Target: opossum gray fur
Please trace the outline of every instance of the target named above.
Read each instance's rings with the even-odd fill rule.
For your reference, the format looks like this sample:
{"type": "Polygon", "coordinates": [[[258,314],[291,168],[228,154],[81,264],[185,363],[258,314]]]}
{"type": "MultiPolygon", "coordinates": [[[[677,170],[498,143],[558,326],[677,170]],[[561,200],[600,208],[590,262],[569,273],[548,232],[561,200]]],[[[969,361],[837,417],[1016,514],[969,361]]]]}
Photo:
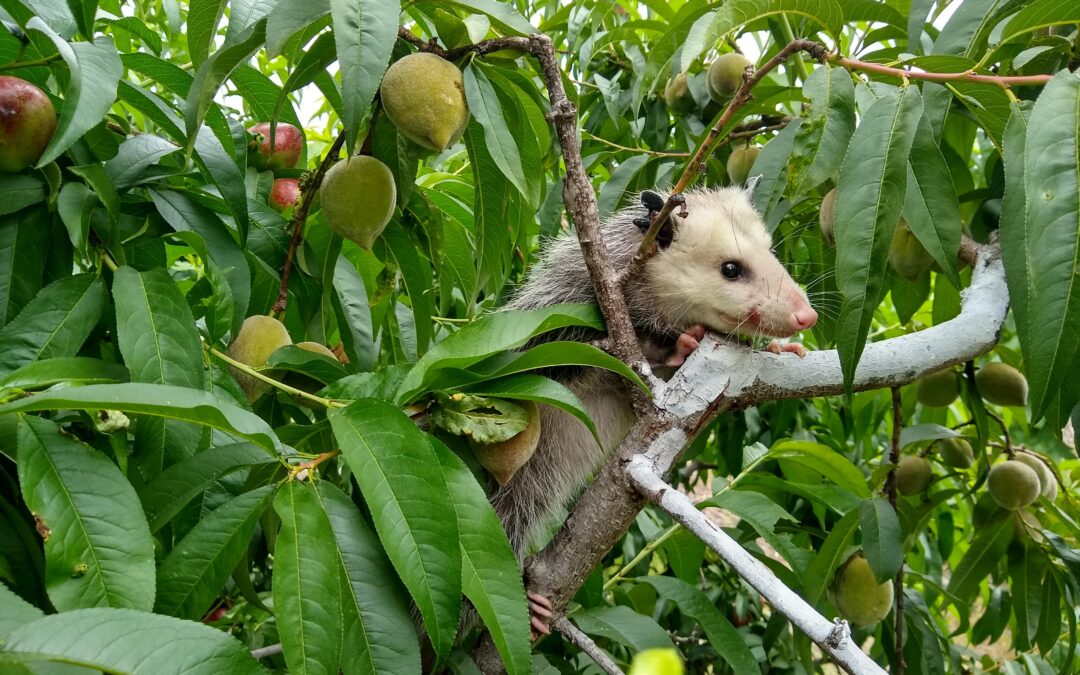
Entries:
{"type": "MultiPolygon", "coordinates": [[[[626,287],[626,305],[644,347],[673,346],[682,333],[695,325],[719,332],[786,337],[812,325],[817,317],[803,293],[771,251],[771,236],[751,203],[749,191],[739,188],[693,190],[686,194],[686,218],[673,215],[674,239],[647,262],[642,276],[626,287]],[[736,278],[726,278],[720,267],[735,262],[743,272],[736,278]]],[[[528,553],[532,538],[549,527],[552,517],[561,513],[627,432],[632,421],[627,382],[615,374],[597,369],[577,369],[561,379],[585,404],[604,444],[601,450],[585,426],[568,414],[553,407],[541,406],[541,437],[535,453],[507,483],[493,492],[492,501],[520,561],[528,553]]],[[[547,242],[539,259],[506,309],[534,309],[561,303],[595,303],[592,283],[576,236],[563,235],[547,242]]],[[[644,237],[633,220],[647,215],[644,207],[636,206],[617,212],[602,224],[603,237],[615,270],[626,269],[644,237]]],[[[587,340],[597,336],[573,331],[560,333],[559,339],[587,340]]]]}

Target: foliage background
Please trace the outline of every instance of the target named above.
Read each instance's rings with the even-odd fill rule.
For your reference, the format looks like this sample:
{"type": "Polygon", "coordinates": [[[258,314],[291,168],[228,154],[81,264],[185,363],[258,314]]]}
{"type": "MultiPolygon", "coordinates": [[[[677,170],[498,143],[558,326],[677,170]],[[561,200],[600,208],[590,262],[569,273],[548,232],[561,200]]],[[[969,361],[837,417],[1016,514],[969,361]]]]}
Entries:
{"type": "MultiPolygon", "coordinates": [[[[415,602],[440,655],[467,673],[467,646],[452,649],[462,592],[476,604],[512,672],[591,672],[591,661],[558,639],[545,639],[530,654],[521,584],[467,446],[453,435],[424,433],[408,419],[437,392],[458,390],[581,407],[552,381],[489,365],[540,331],[600,321],[589,308],[565,308],[529,318],[494,314],[546,238],[566,230],[558,146],[545,118],[547,99],[531,58],[512,51],[460,56],[474,117],[459,145],[425,156],[377,112],[377,88],[386,64],[416,48],[396,30],[455,49],[492,36],[544,32],[555,42],[581,121],[584,160],[607,216],[645,187],[671,185],[722,107],[708,99],[703,69],[735,42],[765,59],[796,36],[862,61],[947,73],[1058,74],[1047,86],[919,82],[795,57],[759,84],[732,123],[770,128],[743,141],[765,146],[752,172],[766,177],[755,198],[776,236],[778,255],[808,287],[824,319],[805,340],[813,348],[839,347],[849,373],[861,346],[954,317],[969,271],[952,267],[961,226],[978,242],[1000,229],[1015,311],[997,349],[966,370],[962,399],[947,409],[918,406],[911,386],[901,392],[905,450],[936,457],[930,442],[957,429],[975,445],[979,462],[967,472],[935,464],[935,482],[927,494],[882,502],[893,419],[889,391],[770,405],[722,417],[693,443],[675,481],[730,514],[722,522],[747,548],[829,617],[826,583],[851,549],[862,546],[883,581],[904,567],[906,644],[895,649],[893,617],[857,636],[882,664],[904,655],[908,672],[1072,672],[1075,667],[1078,552],[1075,456],[1059,436],[1080,395],[1080,301],[1076,286],[1078,104],[1076,4],[1065,0],[930,2],[493,2],[157,0],[151,2],[3,0],[0,67],[49,91],[61,116],[58,133],[36,169],[0,179],[0,453],[0,662],[20,671],[41,672],[50,662],[119,672],[418,671],[421,663],[408,607],[415,602]],[[271,312],[290,241],[289,223],[265,204],[273,175],[247,167],[247,125],[273,119],[305,127],[308,157],[293,177],[313,169],[343,128],[349,151],[366,150],[392,168],[400,209],[371,252],[332,236],[316,206],[308,218],[281,317],[294,339],[335,346],[347,365],[284,348],[272,360],[275,372],[304,374],[327,386],[318,398],[355,403],[305,406],[281,389],[250,408],[218,356],[246,316],[271,312]],[[1027,447],[1053,460],[1061,494],[1014,515],[986,500],[985,473],[1006,445],[1027,447]],[[974,388],[973,368],[997,359],[1023,368],[1033,388],[1028,409],[985,407],[974,388]],[[901,211],[940,265],[909,282],[890,271],[882,245],[901,211]],[[659,96],[670,76],[686,71],[695,109],[673,116],[659,96]],[[821,198],[838,184],[837,248],[825,244],[816,225],[821,198]],[[247,652],[280,643],[259,666],[247,652]]],[[[646,647],[677,645],[692,672],[819,672],[825,667],[811,643],[666,516],[647,508],[577,596],[571,618],[623,664],[646,647]]],[[[726,184],[727,143],[707,159],[704,183],[726,184]]],[[[574,362],[630,372],[597,350],[580,349],[574,362]]],[[[555,366],[570,357],[548,354],[531,367],[555,366]]]]}

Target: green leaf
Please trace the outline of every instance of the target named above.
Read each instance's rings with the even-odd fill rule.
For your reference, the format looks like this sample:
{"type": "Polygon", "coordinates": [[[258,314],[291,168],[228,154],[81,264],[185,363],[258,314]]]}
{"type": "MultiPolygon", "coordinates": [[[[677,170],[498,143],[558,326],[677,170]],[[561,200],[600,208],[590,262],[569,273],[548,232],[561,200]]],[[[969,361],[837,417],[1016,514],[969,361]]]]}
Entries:
{"type": "Polygon", "coordinates": [[[977,592],[981,583],[1004,556],[1007,548],[1014,536],[1014,525],[1010,516],[1005,513],[999,513],[997,517],[980,528],[976,533],[966,553],[956,567],[949,581],[948,592],[964,603],[970,602],[977,592]]]}
{"type": "Polygon", "coordinates": [[[528,311],[507,311],[490,314],[463,328],[434,346],[419,360],[399,386],[396,398],[401,403],[409,402],[422,393],[433,371],[442,368],[466,368],[496,353],[519,347],[533,337],[549,331],[572,326],[582,326],[602,331],[603,325],[597,307],[590,305],[572,305],[564,304],[528,311]]]}
{"type": "Polygon", "coordinates": [[[399,0],[330,0],[332,21],[341,81],[342,101],[344,109],[342,121],[348,134],[348,150],[352,151],[357,141],[362,122],[367,115],[368,109],[388,64],[397,36],[400,5],[399,0]]]}
{"type": "Polygon", "coordinates": [[[190,148],[219,88],[237,66],[248,61],[263,44],[265,40],[266,19],[260,19],[243,33],[235,44],[222,47],[198,66],[185,102],[185,122],[190,148]]]}
{"type": "Polygon", "coordinates": [[[0,584],[0,640],[5,640],[8,635],[18,628],[38,619],[44,616],[43,611],[31,604],[11,590],[5,584],[0,584]]]}
{"type": "Polygon", "coordinates": [[[621,162],[611,174],[608,180],[604,182],[597,200],[600,218],[605,219],[617,210],[627,196],[627,189],[629,185],[647,164],[650,158],[646,153],[632,156],[621,162]]]}
{"type": "Polygon", "coordinates": [[[53,422],[27,415],[20,421],[18,433],[18,472],[24,500],[38,518],[38,532],[45,532],[46,588],[53,605],[61,611],[103,606],[150,610],[153,605],[155,583],[153,542],[134,490],[117,468],[100,453],[63,435],[53,422]]]}
{"type": "Polygon", "coordinates": [[[158,570],[158,586],[155,612],[194,620],[201,618],[210,607],[246,551],[259,518],[265,510],[273,490],[273,486],[264,486],[235,497],[226,502],[201,519],[187,535],[175,545],[158,570]]]}
{"type": "Polygon", "coordinates": [[[1024,177],[1029,259],[1038,263],[1031,267],[1027,281],[1031,300],[1027,341],[1021,344],[1029,387],[1029,400],[1035,419],[1041,417],[1065,378],[1070,361],[1080,348],[1080,227],[1080,79],[1079,75],[1064,71],[1054,77],[1043,90],[1032,110],[1026,138],[1024,177]]]}
{"type": "Polygon", "coordinates": [[[5,642],[2,655],[22,656],[27,659],[74,664],[119,675],[259,675],[268,673],[250,654],[242,643],[223,632],[200,623],[131,610],[98,608],[78,610],[44,617],[13,632],[5,642]]]}
{"type": "Polygon", "coordinates": [[[1023,4],[1021,10],[1012,16],[1001,35],[998,44],[1004,44],[1023,34],[1056,25],[1080,23],[1080,6],[1070,0],[1036,0],[1023,4]]]}
{"type": "Polygon", "coordinates": [[[484,70],[474,62],[470,64],[463,70],[465,93],[470,113],[483,128],[485,145],[489,154],[502,173],[530,203],[536,203],[538,197],[532,188],[532,184],[526,177],[521,155],[516,141],[504,116],[499,97],[484,70]]]}
{"type": "Polygon", "coordinates": [[[787,168],[797,134],[803,122],[801,118],[795,118],[771,140],[764,147],[756,158],[749,174],[750,177],[758,176],[760,180],[752,195],[752,200],[756,210],[761,213],[769,231],[774,232],[786,210],[777,208],[787,186],[787,168]]]}
{"type": "Polygon", "coordinates": [[[38,293],[23,309],[17,317],[0,330],[0,351],[4,356],[0,363],[0,376],[4,376],[33,361],[75,355],[94,327],[101,315],[105,301],[104,286],[100,280],[89,274],[83,274],[54,281],[38,293]]]}
{"type": "Polygon", "coordinates": [[[426,352],[432,339],[432,322],[431,317],[434,313],[432,288],[434,284],[430,263],[418,254],[417,247],[399,223],[393,221],[381,235],[398,266],[407,291],[415,319],[416,343],[417,355],[426,352]]]}
{"type": "Polygon", "coordinates": [[[267,55],[271,58],[275,58],[281,54],[285,44],[292,35],[303,28],[313,24],[321,18],[330,13],[330,0],[311,0],[307,1],[295,1],[279,2],[267,17],[266,40],[267,55]]]}
{"type": "Polygon", "coordinates": [[[0,414],[62,409],[97,410],[101,409],[116,410],[127,413],[146,414],[196,423],[226,432],[252,442],[275,456],[282,454],[283,449],[279,440],[269,426],[258,416],[233,404],[218,399],[208,392],[167,385],[132,383],[88,385],[83,387],[48,391],[0,405],[0,414]]]}
{"type": "Polygon", "coordinates": [[[267,464],[274,461],[264,450],[250,443],[237,443],[207,449],[171,466],[140,490],[140,498],[151,532],[156,533],[183,509],[187,504],[220,478],[240,469],[254,465],[267,464]]]}
{"type": "Polygon", "coordinates": [[[862,545],[865,556],[877,580],[881,583],[894,578],[903,565],[903,536],[896,512],[889,502],[880,497],[863,500],[860,509],[860,523],[862,535],[862,545]]]}
{"type": "Polygon", "coordinates": [[[2,175],[0,179],[0,216],[10,215],[28,206],[39,203],[45,200],[47,192],[45,183],[37,177],[30,175],[2,175]]]}
{"type": "Polygon", "coordinates": [[[828,479],[857,496],[867,499],[871,494],[866,482],[866,478],[860,470],[845,457],[824,445],[807,441],[789,439],[776,442],[768,452],[767,459],[782,459],[796,463],[819,472],[828,479]]]}
{"type": "Polygon", "coordinates": [[[524,408],[509,401],[493,398],[458,393],[451,396],[440,394],[436,396],[436,405],[430,414],[432,424],[453,434],[467,437],[476,442],[484,444],[496,443],[507,440],[525,430],[529,424],[529,414],[524,408]]]}
{"type": "Polygon", "coordinates": [[[59,383],[76,384],[94,384],[127,382],[130,376],[127,368],[120,364],[87,357],[61,357],[33,362],[11,373],[0,381],[0,388],[16,388],[26,390],[44,389],[59,383]]]}
{"type": "Polygon", "coordinates": [[[523,585],[518,563],[504,530],[483,489],[463,462],[437,439],[431,437],[431,443],[442,467],[444,477],[454,500],[462,559],[462,589],[481,617],[489,630],[510,675],[531,672],[529,622],[523,585]]]}
{"type": "Polygon", "coordinates": [[[367,293],[363,279],[346,257],[341,256],[336,260],[333,276],[334,297],[339,319],[339,325],[342,339],[351,362],[361,371],[369,371],[374,367],[377,356],[377,349],[374,342],[374,331],[367,293]]]}
{"type": "Polygon", "coordinates": [[[829,179],[834,178],[839,170],[855,127],[855,95],[851,77],[847,69],[819,66],[812,71],[803,86],[803,96],[810,100],[809,114],[800,128],[795,140],[796,155],[789,166],[796,195],[805,193],[829,179]]]}
{"type": "Polygon", "coordinates": [[[516,8],[511,4],[494,0],[448,0],[445,4],[454,6],[467,11],[486,15],[497,28],[505,34],[526,36],[539,32],[536,28],[532,26],[526,18],[520,14],[516,8]]]}
{"type": "Polygon", "coordinates": [[[206,59],[228,0],[191,0],[188,11],[186,33],[188,49],[193,65],[199,67],[206,59]]]}
{"type": "Polygon", "coordinates": [[[609,639],[638,651],[654,648],[672,648],[671,637],[652,618],[638,613],[629,607],[621,606],[592,608],[574,613],[574,621],[582,631],[590,635],[609,639]]]}
{"type": "Polygon", "coordinates": [[[154,165],[162,158],[180,150],[177,145],[161,137],[144,133],[125,140],[120,146],[116,156],[105,163],[105,172],[109,180],[117,190],[124,190],[138,183],[146,169],[154,165]]]}
{"type": "Polygon", "coordinates": [[[818,605],[825,594],[825,590],[832,578],[835,571],[847,558],[848,546],[859,526],[859,511],[852,510],[846,514],[834,525],[802,576],[804,580],[804,590],[807,601],[814,605],[818,605]]]}
{"type": "Polygon", "coordinates": [[[95,43],[83,42],[68,43],[44,23],[40,18],[35,16],[27,24],[27,29],[41,32],[53,42],[69,69],[70,76],[65,92],[64,104],[59,117],[56,130],[49,144],[35,166],[41,167],[55,160],[90,129],[98,125],[111,107],[117,95],[117,84],[122,74],[123,68],[115,47],[110,38],[100,37],[95,43]]]}
{"type": "Polygon", "coordinates": [[[419,608],[437,654],[448,654],[456,633],[460,606],[461,571],[457,528],[453,516],[453,504],[436,457],[424,434],[398,409],[380,401],[361,399],[345,408],[334,410],[328,415],[336,438],[371,511],[375,527],[391,561],[419,608]]]}
{"type": "Polygon", "coordinates": [[[711,646],[736,673],[761,673],[758,661],[741,635],[704,592],[689,584],[676,578],[663,576],[650,576],[637,578],[638,583],[645,583],[653,587],[659,595],[677,605],[681,613],[700,624],[711,646]]]}
{"type": "Polygon", "coordinates": [[[340,580],[339,560],[329,520],[313,487],[307,483],[287,481],[274,498],[274,510],[281,519],[282,527],[277,539],[274,558],[273,583],[274,608],[286,663],[292,673],[335,675],[339,669],[343,641],[342,610],[342,590],[340,580]]]}
{"type": "Polygon", "coordinates": [[[49,216],[43,207],[34,207],[22,211],[0,222],[0,330],[13,319],[27,303],[31,301],[42,287],[42,271],[47,250],[49,216]]]}
{"type": "Polygon", "coordinates": [[[1025,150],[1028,122],[1026,110],[1018,103],[1013,106],[1003,137],[1002,159],[1004,167],[1005,183],[999,223],[1001,238],[1002,257],[1017,334],[1022,348],[1031,343],[1030,327],[1031,301],[1029,280],[1033,273],[1034,264],[1031,255],[1029,225],[1027,218],[1027,196],[1025,190],[1025,150]]]}
{"type": "MultiPolygon", "coordinates": [[[[1015,556],[1011,558],[1009,566],[1009,587],[1013,600],[1013,610],[1016,621],[1014,634],[1017,648],[1027,650],[1032,648],[1031,640],[1035,637],[1038,629],[1042,608],[1044,576],[1048,562],[1046,557],[1038,547],[1022,546],[1015,556]]],[[[1056,586],[1052,578],[1046,580],[1047,585],[1056,586]]]]}
{"type": "Polygon", "coordinates": [[[523,221],[523,200],[518,190],[506,179],[490,154],[483,140],[483,129],[475,119],[469,122],[463,139],[465,143],[473,176],[474,192],[473,215],[473,233],[477,255],[476,265],[479,287],[490,291],[501,286],[506,279],[515,235],[523,221]]]}
{"type": "MultiPolygon", "coordinates": [[[[239,95],[245,100],[250,107],[252,117],[257,120],[273,120],[290,124],[302,130],[304,126],[299,119],[284,90],[269,77],[247,63],[242,63],[231,73],[230,79],[239,95]]],[[[304,168],[303,156],[307,153],[302,153],[300,168],[304,168]]]]}
{"type": "Polygon", "coordinates": [[[345,591],[343,599],[344,635],[347,649],[343,650],[341,667],[345,675],[364,673],[421,673],[420,649],[413,621],[404,598],[398,591],[399,585],[391,565],[377,537],[350,499],[330,483],[321,481],[316,487],[335,539],[345,591]]]}
{"type": "MultiPolygon", "coordinates": [[[[662,88],[669,78],[675,74],[671,72],[671,62],[677,52],[685,55],[697,51],[698,54],[707,47],[704,34],[712,20],[711,5],[704,2],[688,2],[681,6],[675,16],[668,20],[667,30],[652,46],[647,55],[642,85],[635,88],[633,105],[636,110],[647,93],[662,88]]],[[[686,59],[686,63],[692,62],[696,56],[686,59]]],[[[687,69],[680,66],[680,72],[687,69]]]]}
{"type": "Polygon", "coordinates": [[[498,397],[519,400],[528,400],[553,406],[571,414],[586,426],[599,444],[601,443],[598,433],[587,409],[576,394],[558,381],[538,375],[515,375],[487,381],[468,387],[469,393],[485,396],[498,397]]]}
{"type": "Polygon", "coordinates": [[[850,387],[865,344],[872,317],[880,297],[889,247],[900,216],[904,198],[908,157],[922,109],[922,101],[917,88],[908,86],[898,95],[883,96],[866,111],[850,142],[837,185],[835,215],[837,283],[844,297],[840,317],[837,323],[837,343],[846,387],[850,387]]]}

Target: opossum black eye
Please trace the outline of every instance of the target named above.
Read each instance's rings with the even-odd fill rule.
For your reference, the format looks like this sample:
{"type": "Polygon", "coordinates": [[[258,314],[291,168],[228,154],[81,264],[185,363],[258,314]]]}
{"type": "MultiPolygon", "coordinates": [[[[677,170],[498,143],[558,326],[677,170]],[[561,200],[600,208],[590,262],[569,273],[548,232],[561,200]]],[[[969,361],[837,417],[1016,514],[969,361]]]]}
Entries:
{"type": "Polygon", "coordinates": [[[722,274],[726,279],[733,280],[739,278],[743,273],[743,268],[738,262],[732,261],[727,261],[721,264],[720,270],[722,274]]]}

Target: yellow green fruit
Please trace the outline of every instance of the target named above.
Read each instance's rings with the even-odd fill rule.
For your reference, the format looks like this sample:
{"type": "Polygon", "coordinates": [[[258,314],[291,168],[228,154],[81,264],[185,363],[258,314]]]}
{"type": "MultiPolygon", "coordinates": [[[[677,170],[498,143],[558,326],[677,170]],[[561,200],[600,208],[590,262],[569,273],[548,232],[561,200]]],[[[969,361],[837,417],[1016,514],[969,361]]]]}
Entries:
{"type": "Polygon", "coordinates": [[[835,244],[835,213],[836,189],[832,188],[824,197],[820,206],[819,213],[819,222],[823,237],[830,246],[835,244]]]}
{"type": "Polygon", "coordinates": [[[669,81],[665,88],[663,96],[665,102],[667,106],[673,113],[680,114],[685,114],[694,111],[697,107],[687,83],[687,77],[685,73],[680,73],[669,81]]]}
{"type": "Polygon", "coordinates": [[[337,359],[336,355],[326,346],[316,342],[310,341],[304,341],[294,345],[298,348],[328,357],[336,361],[337,359]]]}
{"type": "Polygon", "coordinates": [[[893,603],[893,585],[891,580],[879,584],[866,560],[861,554],[855,554],[838,571],[829,590],[829,599],[843,617],[858,628],[866,628],[879,623],[889,612],[893,603]]]}
{"type": "Polygon", "coordinates": [[[901,219],[898,223],[895,230],[888,255],[888,262],[899,275],[909,281],[915,281],[930,269],[933,260],[914,234],[905,220],[901,219]]]}
{"type": "Polygon", "coordinates": [[[760,153],[760,148],[756,146],[745,146],[734,149],[729,156],[726,165],[729,179],[732,185],[743,185],[749,175],[755,161],[760,153]]]}
{"type": "Polygon", "coordinates": [[[504,485],[510,481],[519,468],[531,458],[539,442],[541,427],[539,406],[533,401],[515,401],[529,413],[529,424],[523,431],[504,441],[488,444],[473,443],[472,448],[478,462],[493,475],[500,485],[504,485]]]}
{"type": "Polygon", "coordinates": [[[741,54],[733,52],[722,55],[712,62],[707,73],[707,88],[713,99],[719,102],[734,95],[742,84],[746,67],[750,65],[750,61],[741,54]]]}
{"type": "MultiPolygon", "coordinates": [[[[246,318],[228,350],[228,355],[235,360],[256,369],[264,367],[270,356],[278,349],[292,342],[287,330],[281,322],[269,316],[257,315],[246,318]]],[[[253,402],[269,389],[270,385],[255,378],[230,365],[230,371],[244,392],[249,402],[253,402]]]]}
{"type": "Polygon", "coordinates": [[[947,407],[958,397],[959,391],[957,373],[951,368],[948,368],[929,374],[919,379],[917,387],[917,400],[923,405],[933,407],[947,407]]]}
{"type": "Polygon", "coordinates": [[[683,675],[685,671],[683,664],[678,652],[675,648],[653,648],[644,650],[635,655],[632,661],[627,675],[683,675]]]}
{"type": "Polygon", "coordinates": [[[463,134],[469,118],[461,71],[452,63],[433,54],[418,52],[404,57],[393,63],[386,71],[381,86],[381,98],[384,110],[400,132],[415,143],[430,150],[441,151],[450,146],[463,134]]]}
{"type": "Polygon", "coordinates": [[[925,491],[933,480],[932,464],[923,457],[908,455],[900,459],[896,472],[896,488],[901,495],[912,495],[919,494],[925,491]]]}
{"type": "Polygon", "coordinates": [[[976,372],[975,380],[980,396],[986,401],[997,405],[1010,406],[1025,406],[1028,390],[1028,384],[1025,377],[1016,368],[1004,363],[992,363],[984,366],[976,372]]]}
{"type": "Polygon", "coordinates": [[[1016,460],[1007,460],[991,467],[987,479],[987,487],[992,498],[1003,508],[1011,510],[1019,509],[1032,503],[1038,498],[1042,488],[1038,475],[1031,467],[1024,463],[1016,460]]]}
{"type": "Polygon", "coordinates": [[[330,227],[342,237],[352,240],[363,248],[370,249],[376,238],[382,233],[393,214],[396,202],[396,187],[393,175],[389,168],[379,160],[369,156],[352,156],[336,164],[327,171],[320,190],[322,211],[330,227]]]}
{"type": "Polygon", "coordinates": [[[1022,463],[1033,469],[1038,477],[1040,485],[1040,495],[1049,497],[1052,491],[1056,498],[1056,480],[1051,470],[1043,460],[1033,454],[1025,452],[1017,452],[1013,459],[1022,463]]]}
{"type": "Polygon", "coordinates": [[[966,439],[960,438],[947,438],[938,441],[937,445],[939,456],[944,464],[951,467],[961,469],[970,468],[974,463],[974,457],[972,448],[970,444],[966,439]]]}

